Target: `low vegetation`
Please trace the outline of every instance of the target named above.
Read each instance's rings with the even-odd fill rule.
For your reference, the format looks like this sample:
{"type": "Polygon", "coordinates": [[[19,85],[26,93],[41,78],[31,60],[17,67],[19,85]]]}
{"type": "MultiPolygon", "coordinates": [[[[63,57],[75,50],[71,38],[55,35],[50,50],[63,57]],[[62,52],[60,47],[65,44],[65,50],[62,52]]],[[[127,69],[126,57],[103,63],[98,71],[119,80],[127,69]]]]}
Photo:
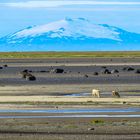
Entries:
{"type": "Polygon", "coordinates": [[[105,122],[102,120],[93,120],[92,119],[91,124],[103,124],[105,122]]]}
{"type": "Polygon", "coordinates": [[[95,57],[140,57],[140,51],[124,52],[113,52],[109,51],[111,52],[1,52],[0,54],[0,58],[10,58],[8,59],[13,58],[80,58],[84,57],[88,58],[95,57]]]}

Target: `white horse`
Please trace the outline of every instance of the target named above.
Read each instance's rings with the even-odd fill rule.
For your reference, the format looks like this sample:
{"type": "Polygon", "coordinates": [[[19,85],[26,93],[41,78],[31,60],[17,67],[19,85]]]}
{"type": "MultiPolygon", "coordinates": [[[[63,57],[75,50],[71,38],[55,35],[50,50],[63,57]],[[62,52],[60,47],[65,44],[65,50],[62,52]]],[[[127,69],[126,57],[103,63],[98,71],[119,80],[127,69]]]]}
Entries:
{"type": "Polygon", "coordinates": [[[94,97],[98,96],[96,97],[100,98],[100,90],[94,89],[92,91],[92,96],[96,96],[94,97]]]}

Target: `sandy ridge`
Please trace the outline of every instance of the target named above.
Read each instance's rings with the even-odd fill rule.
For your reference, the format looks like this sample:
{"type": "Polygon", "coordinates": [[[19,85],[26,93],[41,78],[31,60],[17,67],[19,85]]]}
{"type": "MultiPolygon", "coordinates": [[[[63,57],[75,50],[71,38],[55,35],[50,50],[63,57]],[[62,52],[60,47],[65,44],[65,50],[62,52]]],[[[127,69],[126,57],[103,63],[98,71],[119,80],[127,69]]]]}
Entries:
{"type": "Polygon", "coordinates": [[[3,102],[102,102],[106,103],[119,102],[136,103],[140,103],[140,99],[139,96],[137,96],[133,97],[133,96],[125,98],[126,97],[120,98],[103,98],[87,97],[68,97],[58,96],[60,97],[56,96],[0,96],[0,100],[1,104],[3,102]]]}

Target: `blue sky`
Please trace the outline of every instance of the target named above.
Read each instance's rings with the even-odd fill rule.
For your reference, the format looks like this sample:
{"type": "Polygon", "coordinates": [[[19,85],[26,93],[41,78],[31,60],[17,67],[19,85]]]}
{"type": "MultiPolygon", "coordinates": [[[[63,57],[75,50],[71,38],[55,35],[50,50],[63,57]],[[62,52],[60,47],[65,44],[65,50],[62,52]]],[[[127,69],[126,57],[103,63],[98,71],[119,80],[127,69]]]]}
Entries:
{"type": "Polygon", "coordinates": [[[66,17],[76,18],[79,17],[83,17],[91,20],[95,22],[96,23],[103,24],[103,23],[119,27],[127,30],[133,32],[140,33],[140,0],[0,0],[0,37],[4,36],[8,34],[13,33],[17,31],[25,28],[29,26],[35,25],[46,24],[46,23],[58,20],[63,19],[66,17]]]}

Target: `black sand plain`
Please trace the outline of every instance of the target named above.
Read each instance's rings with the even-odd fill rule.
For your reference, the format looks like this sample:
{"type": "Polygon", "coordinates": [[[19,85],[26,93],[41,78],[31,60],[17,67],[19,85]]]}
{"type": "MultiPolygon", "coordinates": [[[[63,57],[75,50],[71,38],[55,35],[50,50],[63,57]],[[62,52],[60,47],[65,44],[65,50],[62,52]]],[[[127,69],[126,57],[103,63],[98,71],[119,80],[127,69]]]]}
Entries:
{"type": "MultiPolygon", "coordinates": [[[[103,94],[103,98],[111,98],[111,90],[116,90],[120,92],[122,98],[139,98],[140,94],[140,73],[137,72],[140,68],[140,58],[58,58],[51,58],[46,59],[1,59],[0,64],[1,67],[0,72],[0,97],[5,96],[27,96],[30,98],[35,95],[38,96],[63,96],[73,94],[90,93],[93,88],[101,89],[100,90],[103,94]],[[27,70],[36,77],[36,81],[30,81],[23,78],[21,74],[20,74],[23,70],[27,70]],[[65,70],[61,73],[56,73],[55,69],[62,69],[65,70]],[[109,73],[104,73],[104,69],[108,69],[109,73]],[[115,74],[112,70],[119,70],[115,74]]],[[[140,139],[140,117],[124,118],[78,118],[64,118],[28,119],[6,118],[0,119],[0,139],[36,139],[63,140],[67,139],[68,140],[75,139],[79,140],[96,139],[123,139],[140,139]]],[[[90,102],[86,104],[76,103],[56,103],[38,102],[36,105],[36,102],[21,103],[17,102],[7,102],[1,103],[1,109],[52,109],[56,109],[77,108],[117,108],[139,108],[140,106],[139,102],[131,104],[124,103],[102,104],[99,103],[97,104],[90,102]]],[[[10,113],[0,113],[0,116],[10,116],[10,113]]],[[[36,115],[47,115],[45,114],[33,114],[36,115]]],[[[17,113],[11,115],[20,115],[22,114],[15,114],[17,113]]],[[[138,112],[134,114],[140,114],[138,112]]],[[[32,115],[27,113],[26,115],[32,115]]]]}

